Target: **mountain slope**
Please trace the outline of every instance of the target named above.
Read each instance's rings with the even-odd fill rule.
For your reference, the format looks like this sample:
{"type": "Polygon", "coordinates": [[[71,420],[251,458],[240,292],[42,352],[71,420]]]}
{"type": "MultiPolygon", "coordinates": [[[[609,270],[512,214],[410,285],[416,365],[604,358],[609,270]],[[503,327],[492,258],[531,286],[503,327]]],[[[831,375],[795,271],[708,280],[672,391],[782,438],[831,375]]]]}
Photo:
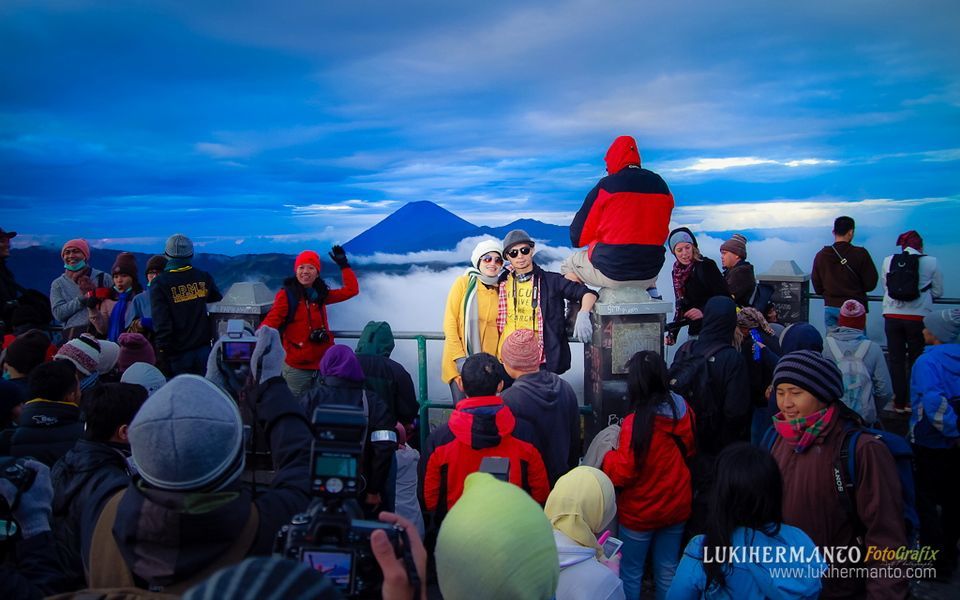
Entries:
{"type": "Polygon", "coordinates": [[[377,252],[400,254],[424,250],[442,250],[454,247],[457,242],[449,243],[454,239],[458,240],[476,234],[477,227],[436,204],[426,201],[408,203],[375,225],[349,241],[343,245],[349,254],[370,255],[377,252]]]}

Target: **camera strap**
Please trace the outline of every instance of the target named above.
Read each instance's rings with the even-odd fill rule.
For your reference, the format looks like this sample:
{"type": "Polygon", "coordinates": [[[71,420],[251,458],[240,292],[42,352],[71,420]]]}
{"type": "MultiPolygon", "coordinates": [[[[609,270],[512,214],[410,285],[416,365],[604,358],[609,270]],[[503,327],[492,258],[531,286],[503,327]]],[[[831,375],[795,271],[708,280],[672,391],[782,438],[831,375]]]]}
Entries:
{"type": "Polygon", "coordinates": [[[419,595],[417,591],[421,588],[421,582],[414,558],[412,554],[412,549],[408,533],[404,527],[399,531],[402,543],[402,558],[407,573],[409,584],[415,591],[415,595],[419,595]]]}

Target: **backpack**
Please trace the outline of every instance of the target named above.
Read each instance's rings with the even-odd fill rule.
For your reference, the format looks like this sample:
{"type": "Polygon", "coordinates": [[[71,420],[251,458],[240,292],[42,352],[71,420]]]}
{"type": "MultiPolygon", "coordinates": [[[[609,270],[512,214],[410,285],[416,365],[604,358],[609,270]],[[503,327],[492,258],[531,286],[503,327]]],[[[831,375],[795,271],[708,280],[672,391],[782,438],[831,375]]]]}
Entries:
{"type": "MultiPolygon", "coordinates": [[[[920,521],[916,507],[916,497],[913,459],[914,455],[910,444],[903,438],[890,432],[861,427],[845,420],[843,441],[833,467],[833,476],[840,501],[850,518],[855,524],[858,542],[862,545],[866,527],[856,513],[855,488],[857,470],[855,450],[860,436],[865,435],[873,436],[885,445],[893,458],[900,483],[903,503],[903,517],[907,538],[907,546],[912,549],[918,546],[920,521]]],[[[763,436],[760,446],[770,452],[779,436],[774,427],[770,427],[763,436]]]]}
{"type": "Polygon", "coordinates": [[[856,412],[868,423],[877,423],[877,414],[873,394],[873,383],[872,376],[865,364],[864,359],[870,348],[870,340],[863,340],[854,351],[842,350],[834,337],[827,336],[824,343],[841,372],[843,377],[844,393],[842,400],[847,406],[856,412]]]}
{"type": "Polygon", "coordinates": [[[287,304],[287,312],[283,323],[279,326],[278,331],[281,337],[282,337],[286,328],[294,321],[299,302],[299,295],[292,290],[290,286],[284,286],[284,290],[286,294],[287,304]]]}
{"type": "Polygon", "coordinates": [[[732,347],[729,343],[718,342],[708,347],[703,354],[694,354],[692,349],[694,341],[688,341],[679,350],[668,372],[670,389],[684,398],[693,410],[696,417],[697,430],[705,432],[710,435],[721,427],[719,422],[722,411],[711,384],[708,364],[715,361],[715,354],[726,347],[732,347]]]}
{"type": "Polygon", "coordinates": [[[918,299],[922,293],[931,288],[929,284],[921,289],[919,284],[920,272],[920,258],[925,255],[904,252],[891,257],[888,273],[886,275],[886,285],[887,293],[891,299],[908,302],[918,299]]]}

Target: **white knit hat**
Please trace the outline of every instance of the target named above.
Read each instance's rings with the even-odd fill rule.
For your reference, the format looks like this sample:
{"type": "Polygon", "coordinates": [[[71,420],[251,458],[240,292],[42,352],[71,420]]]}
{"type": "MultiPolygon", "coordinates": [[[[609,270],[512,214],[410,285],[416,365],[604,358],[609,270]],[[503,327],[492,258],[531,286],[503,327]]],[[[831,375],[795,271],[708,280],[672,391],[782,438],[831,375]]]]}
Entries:
{"type": "Polygon", "coordinates": [[[79,372],[84,376],[88,376],[98,370],[101,354],[101,346],[99,341],[89,333],[85,333],[63,345],[54,357],[54,359],[63,359],[68,360],[74,364],[79,372]]]}
{"type": "Polygon", "coordinates": [[[106,340],[98,340],[101,352],[98,362],[97,369],[101,375],[111,372],[117,364],[119,358],[120,346],[116,343],[106,340]]]}
{"type": "Polygon", "coordinates": [[[476,245],[471,254],[471,263],[473,268],[479,268],[479,260],[485,255],[491,252],[497,252],[502,258],[503,254],[502,246],[499,240],[491,239],[484,239],[476,245]]]}

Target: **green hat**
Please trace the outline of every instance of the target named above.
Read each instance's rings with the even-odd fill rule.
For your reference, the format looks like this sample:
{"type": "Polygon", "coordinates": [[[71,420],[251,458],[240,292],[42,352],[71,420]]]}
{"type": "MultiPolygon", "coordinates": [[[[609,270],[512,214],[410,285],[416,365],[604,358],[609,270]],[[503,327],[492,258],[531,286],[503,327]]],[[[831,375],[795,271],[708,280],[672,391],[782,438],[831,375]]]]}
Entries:
{"type": "Polygon", "coordinates": [[[463,494],[445,518],[439,532],[435,553],[440,590],[446,600],[494,600],[508,598],[519,600],[545,600],[553,597],[557,587],[559,572],[559,560],[551,525],[540,506],[518,486],[495,479],[491,474],[478,472],[467,476],[463,494]]]}

